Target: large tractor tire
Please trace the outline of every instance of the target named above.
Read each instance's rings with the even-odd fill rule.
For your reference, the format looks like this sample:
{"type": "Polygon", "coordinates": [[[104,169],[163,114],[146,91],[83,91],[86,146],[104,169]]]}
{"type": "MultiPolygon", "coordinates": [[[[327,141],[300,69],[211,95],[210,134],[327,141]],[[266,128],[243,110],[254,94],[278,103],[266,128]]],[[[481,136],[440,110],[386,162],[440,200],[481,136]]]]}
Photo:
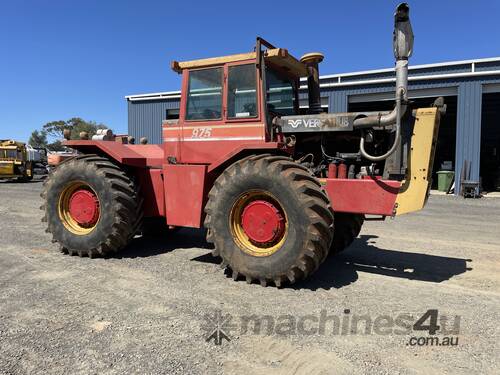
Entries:
{"type": "Polygon", "coordinates": [[[249,283],[256,281],[265,286],[271,283],[279,287],[286,283],[293,283],[312,274],[325,259],[328,254],[333,237],[333,216],[327,196],[323,192],[317,179],[313,177],[307,169],[287,157],[266,155],[258,155],[243,159],[228,167],[217,179],[209,194],[209,199],[205,209],[206,215],[207,241],[214,244],[213,255],[222,257],[222,268],[229,267],[235,280],[241,276],[249,283]]]}
{"type": "Polygon", "coordinates": [[[95,155],[83,155],[68,160],[59,165],[49,176],[44,183],[44,190],[41,195],[45,202],[41,208],[45,214],[43,219],[48,225],[47,231],[53,235],[53,242],[59,243],[61,251],[67,254],[92,257],[115,253],[125,247],[140,227],[142,216],[142,203],[133,180],[118,166],[113,163],[108,159],[95,155]]]}
{"type": "Polygon", "coordinates": [[[343,251],[348,248],[359,234],[362,226],[364,222],[364,215],[360,214],[344,213],[335,213],[334,224],[335,230],[334,237],[330,254],[334,255],[339,253],[343,251]]]}

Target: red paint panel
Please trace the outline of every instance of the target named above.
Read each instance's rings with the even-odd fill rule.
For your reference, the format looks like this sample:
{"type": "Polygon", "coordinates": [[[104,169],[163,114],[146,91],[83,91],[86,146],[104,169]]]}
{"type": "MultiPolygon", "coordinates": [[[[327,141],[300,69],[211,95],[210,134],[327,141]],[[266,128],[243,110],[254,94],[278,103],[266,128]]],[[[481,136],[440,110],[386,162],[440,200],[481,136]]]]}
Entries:
{"type": "Polygon", "coordinates": [[[152,167],[150,166],[160,167],[164,162],[164,152],[162,146],[153,144],[143,145],[138,145],[122,144],[118,142],[110,141],[75,140],[74,140],[62,142],[64,145],[78,150],[84,153],[94,153],[100,150],[103,153],[122,164],[139,167],[152,167]]]}
{"type": "Polygon", "coordinates": [[[402,182],[397,181],[365,178],[367,179],[326,179],[326,190],[331,202],[333,210],[337,212],[343,212],[367,214],[392,216],[396,199],[402,182]]]}
{"type": "Polygon", "coordinates": [[[165,204],[164,197],[165,197],[163,181],[163,174],[161,169],[136,169],[135,173],[141,188],[141,193],[144,200],[143,205],[144,217],[158,217],[165,216],[165,204]]]}
{"type": "Polygon", "coordinates": [[[223,157],[235,149],[250,143],[265,145],[265,129],[264,124],[251,124],[249,128],[247,124],[233,124],[225,126],[210,126],[205,123],[199,126],[193,127],[190,126],[183,130],[184,135],[181,142],[181,162],[193,164],[210,164],[223,157]],[[195,134],[202,134],[202,137],[197,138],[192,136],[193,132],[199,132],[195,134]],[[201,133],[202,130],[208,133],[201,133]]]}
{"type": "Polygon", "coordinates": [[[167,224],[171,225],[198,228],[202,226],[203,210],[205,198],[204,192],[207,167],[204,165],[174,165],[166,164],[164,167],[164,178],[165,196],[167,224]]]}
{"type": "Polygon", "coordinates": [[[177,124],[170,124],[165,120],[162,125],[163,148],[164,150],[165,158],[172,157],[180,161],[180,151],[181,143],[180,145],[181,135],[181,127],[177,124]]]}

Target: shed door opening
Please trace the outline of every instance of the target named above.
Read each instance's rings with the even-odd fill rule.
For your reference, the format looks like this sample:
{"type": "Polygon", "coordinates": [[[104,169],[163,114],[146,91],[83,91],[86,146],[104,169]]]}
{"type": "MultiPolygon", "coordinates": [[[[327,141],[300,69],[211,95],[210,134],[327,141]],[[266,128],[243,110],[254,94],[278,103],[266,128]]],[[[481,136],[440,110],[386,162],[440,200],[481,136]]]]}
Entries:
{"type": "Polygon", "coordinates": [[[483,190],[487,192],[496,191],[500,191],[500,102],[500,93],[488,93],[482,95],[482,111],[481,134],[481,149],[480,174],[482,181],[483,190]]]}

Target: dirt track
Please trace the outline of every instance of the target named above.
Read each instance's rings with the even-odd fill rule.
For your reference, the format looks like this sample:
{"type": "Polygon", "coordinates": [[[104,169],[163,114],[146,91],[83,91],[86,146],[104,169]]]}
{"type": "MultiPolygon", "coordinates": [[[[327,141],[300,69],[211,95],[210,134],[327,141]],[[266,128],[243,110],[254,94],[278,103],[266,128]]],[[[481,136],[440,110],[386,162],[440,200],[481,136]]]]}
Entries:
{"type": "MultiPolygon", "coordinates": [[[[221,373],[234,374],[443,373],[495,373],[500,367],[499,353],[500,289],[500,199],[465,200],[451,197],[432,196],[427,208],[419,213],[384,222],[368,222],[350,249],[336,258],[330,258],[312,278],[291,288],[275,289],[233,281],[222,272],[211,255],[203,231],[182,230],[167,239],[137,239],[117,258],[95,259],[71,257],[59,253],[40,223],[40,183],[2,183],[0,187],[0,373],[221,373]],[[457,347],[409,345],[410,337],[427,337],[427,332],[410,330],[405,334],[396,334],[392,327],[352,333],[352,324],[343,330],[344,316],[367,315],[374,321],[384,316],[390,320],[404,314],[417,318],[430,309],[437,309],[439,317],[460,318],[459,332],[448,336],[458,337],[457,347]],[[209,318],[219,311],[225,318],[232,317],[223,328],[230,340],[217,345],[205,339],[211,334],[209,318]],[[252,334],[252,329],[244,331],[243,320],[254,314],[274,317],[274,331],[252,334]],[[309,316],[307,327],[313,330],[322,313],[328,315],[325,332],[305,333],[296,327],[309,316]],[[336,316],[341,322],[338,334],[332,324],[336,316]],[[292,325],[278,325],[285,320],[292,325]]],[[[439,330],[436,337],[444,338],[439,330]]]]}

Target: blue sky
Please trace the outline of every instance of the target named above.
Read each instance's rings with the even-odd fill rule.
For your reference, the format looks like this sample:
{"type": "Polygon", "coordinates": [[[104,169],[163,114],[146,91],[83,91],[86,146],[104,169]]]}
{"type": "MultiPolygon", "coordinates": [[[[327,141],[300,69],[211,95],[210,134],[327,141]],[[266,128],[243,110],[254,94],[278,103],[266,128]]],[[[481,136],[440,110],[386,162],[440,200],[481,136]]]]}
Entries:
{"type": "MultiPolygon", "coordinates": [[[[118,1],[0,0],[0,138],[27,140],[31,132],[49,121],[78,117],[105,123],[117,132],[127,132],[126,94],[179,90],[180,77],[169,69],[169,61],[201,58],[250,51],[258,34],[279,46],[287,48],[297,57],[309,51],[322,51],[326,57],[320,68],[322,74],[391,67],[394,61],[391,49],[392,15],[397,1],[382,0],[338,1],[190,1],[118,1]]],[[[409,64],[417,64],[466,59],[500,56],[500,1],[433,0],[410,1],[415,41],[414,55],[409,64]]]]}

